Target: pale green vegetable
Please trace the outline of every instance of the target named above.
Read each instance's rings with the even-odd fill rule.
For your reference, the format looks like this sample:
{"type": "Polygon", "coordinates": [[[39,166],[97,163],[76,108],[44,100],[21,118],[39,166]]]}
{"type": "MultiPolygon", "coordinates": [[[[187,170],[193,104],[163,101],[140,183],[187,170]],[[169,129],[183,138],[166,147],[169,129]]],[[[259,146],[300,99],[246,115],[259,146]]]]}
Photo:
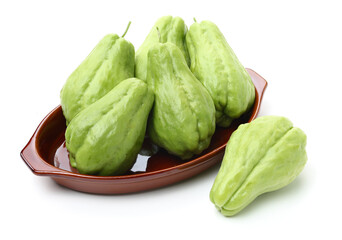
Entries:
{"type": "Polygon", "coordinates": [[[150,50],[148,54],[148,62],[147,83],[151,87],[155,94],[155,103],[151,113],[148,129],[149,135],[153,142],[167,150],[170,153],[178,156],[183,159],[189,159],[195,154],[199,154],[209,146],[211,138],[215,130],[215,108],[212,100],[208,92],[203,86],[195,77],[189,69],[185,60],[180,50],[173,43],[156,43],[150,50]]]}
{"type": "Polygon", "coordinates": [[[246,70],[240,62],[222,34],[217,26],[213,23],[209,21],[203,21],[199,23],[196,22],[192,24],[186,36],[186,42],[191,60],[191,70],[197,78],[206,88],[209,92],[214,102],[216,110],[216,121],[219,126],[224,127],[228,127],[234,119],[238,118],[253,106],[255,97],[255,89],[250,77],[246,70]]]}
{"type": "Polygon", "coordinates": [[[233,133],[227,145],[223,161],[210,193],[210,199],[221,212],[224,216],[232,216],[239,212],[261,194],[279,189],[287,185],[294,180],[304,167],[307,161],[307,157],[305,149],[306,143],[306,136],[304,132],[298,128],[293,127],[292,123],[287,118],[275,116],[266,116],[258,118],[250,123],[240,125],[237,130],[233,133]]]}
{"type": "Polygon", "coordinates": [[[157,21],[146,38],[143,43],[136,52],[135,75],[138,79],[146,80],[147,69],[148,53],[149,49],[157,43],[164,43],[169,42],[175,44],[181,51],[188,65],[190,65],[190,61],[188,53],[185,42],[185,35],[187,31],[187,27],[184,22],[180,17],[164,16],[157,20],[157,21]]]}
{"type": "Polygon", "coordinates": [[[87,57],[69,77],[62,89],[60,95],[63,112],[64,115],[68,124],[79,112],[105,95],[124,79],[134,77],[134,65],[135,51],[133,45],[122,37],[115,34],[108,34],[101,40],[87,57]]]}
{"type": "Polygon", "coordinates": [[[148,116],[153,105],[154,95],[145,82],[135,78],[131,78],[121,82],[107,94],[103,97],[80,112],[69,124],[65,133],[66,145],[70,155],[70,162],[73,167],[77,168],[79,172],[83,174],[100,175],[119,175],[124,173],[130,169],[134,163],[144,140],[148,116]]]}

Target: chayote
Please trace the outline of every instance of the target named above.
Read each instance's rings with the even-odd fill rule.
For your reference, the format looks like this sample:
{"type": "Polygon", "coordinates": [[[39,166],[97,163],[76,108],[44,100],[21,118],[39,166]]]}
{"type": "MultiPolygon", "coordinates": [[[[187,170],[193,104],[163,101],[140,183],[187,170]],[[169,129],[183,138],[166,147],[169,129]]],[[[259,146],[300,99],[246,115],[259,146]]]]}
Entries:
{"type": "Polygon", "coordinates": [[[190,159],[194,154],[198,154],[208,147],[212,136],[215,130],[215,108],[212,100],[208,92],[192,73],[188,67],[182,52],[173,43],[156,43],[150,50],[148,54],[147,81],[155,93],[155,103],[151,113],[148,128],[148,132],[150,137],[155,144],[161,146],[169,152],[183,159],[190,159]]]}
{"type": "Polygon", "coordinates": [[[140,79],[146,80],[148,50],[155,44],[158,43],[163,43],[170,42],[176,45],[182,52],[187,62],[188,66],[190,65],[190,59],[186,48],[185,39],[185,35],[187,31],[187,27],[184,22],[180,17],[164,16],[157,20],[157,21],[146,38],[143,43],[137,51],[136,55],[135,76],[140,79]]]}
{"type": "Polygon", "coordinates": [[[298,128],[293,127],[292,123],[287,118],[275,116],[266,116],[258,118],[250,123],[240,125],[237,130],[233,133],[227,145],[223,161],[210,193],[210,198],[223,215],[228,216],[234,215],[243,209],[259,195],[282,188],[292,182],[302,170],[307,160],[305,148],[306,144],[306,136],[304,132],[298,128]]]}
{"type": "Polygon", "coordinates": [[[255,97],[255,91],[254,86],[249,75],[236,56],[228,44],[223,35],[215,24],[209,21],[204,21],[192,24],[186,35],[186,42],[191,61],[191,70],[198,79],[199,79],[209,92],[214,101],[216,112],[216,121],[219,126],[226,127],[230,125],[233,119],[238,118],[252,107],[255,97]]]}
{"type": "Polygon", "coordinates": [[[68,126],[65,134],[66,142],[66,146],[69,152],[70,160],[71,165],[77,168],[79,172],[83,174],[100,175],[117,175],[122,174],[131,168],[135,161],[144,139],[148,116],[153,104],[154,99],[154,95],[145,82],[135,78],[131,78],[121,82],[103,97],[83,110],[72,120],[68,126]]]}
{"type": "Polygon", "coordinates": [[[109,34],[104,37],[97,45],[88,56],[70,76],[67,80],[60,93],[61,103],[64,115],[68,124],[79,112],[105,95],[124,79],[134,77],[134,63],[135,53],[134,46],[123,38],[115,34],[109,34]]]}

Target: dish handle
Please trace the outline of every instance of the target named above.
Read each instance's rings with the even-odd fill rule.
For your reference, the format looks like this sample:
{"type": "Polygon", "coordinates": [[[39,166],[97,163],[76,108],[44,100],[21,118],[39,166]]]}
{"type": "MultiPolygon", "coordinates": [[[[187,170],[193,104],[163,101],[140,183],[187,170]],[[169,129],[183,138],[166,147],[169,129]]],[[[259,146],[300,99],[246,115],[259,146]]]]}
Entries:
{"type": "Polygon", "coordinates": [[[35,147],[37,130],[28,143],[23,149],[20,154],[21,157],[28,167],[31,169],[34,174],[39,175],[64,175],[65,171],[50,164],[43,160],[44,159],[40,156],[35,147]]]}

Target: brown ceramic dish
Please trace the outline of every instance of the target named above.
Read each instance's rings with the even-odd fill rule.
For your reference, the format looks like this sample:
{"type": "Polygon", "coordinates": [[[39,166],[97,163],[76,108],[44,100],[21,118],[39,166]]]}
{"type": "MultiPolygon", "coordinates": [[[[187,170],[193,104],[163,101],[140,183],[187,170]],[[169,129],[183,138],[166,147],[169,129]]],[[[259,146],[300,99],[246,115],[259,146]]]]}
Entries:
{"type": "Polygon", "coordinates": [[[135,192],[152,189],[168,185],[191,177],[209,168],[222,160],[226,144],[234,130],[242,123],[250,122],[255,119],[259,111],[262,98],[267,82],[259,75],[252,70],[247,69],[255,85],[256,95],[255,103],[252,111],[234,122],[229,128],[217,128],[209,147],[204,153],[190,160],[185,162],[172,155],[167,154],[164,150],[158,149],[149,142],[146,137],[143,148],[138,157],[136,165],[125,175],[119,176],[97,176],[80,174],[69,165],[68,153],[65,147],[65,140],[64,135],[66,127],[65,120],[60,106],[51,111],[42,121],[28,143],[21,152],[21,157],[31,170],[37,175],[50,177],[59,184],[72,189],[84,192],[102,194],[115,194],[135,192]]]}

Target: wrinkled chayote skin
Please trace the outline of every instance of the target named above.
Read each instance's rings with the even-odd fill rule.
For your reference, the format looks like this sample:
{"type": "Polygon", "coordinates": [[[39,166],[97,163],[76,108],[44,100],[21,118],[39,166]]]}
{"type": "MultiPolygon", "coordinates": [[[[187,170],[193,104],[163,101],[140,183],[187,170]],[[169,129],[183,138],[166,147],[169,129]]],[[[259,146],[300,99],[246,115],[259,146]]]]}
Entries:
{"type": "Polygon", "coordinates": [[[238,118],[244,113],[250,109],[254,103],[255,95],[255,91],[254,86],[249,75],[236,56],[228,44],[223,35],[215,24],[209,21],[203,21],[199,23],[196,22],[192,24],[186,36],[186,42],[191,61],[191,70],[198,79],[199,79],[209,92],[214,102],[216,110],[216,121],[219,126],[224,127],[228,127],[234,119],[238,118]]]}
{"type": "Polygon", "coordinates": [[[148,54],[147,82],[153,90],[155,94],[155,101],[150,118],[148,129],[149,136],[155,144],[164,148],[170,153],[185,159],[191,158],[194,154],[198,154],[208,147],[212,136],[215,130],[215,108],[212,100],[208,92],[203,86],[195,77],[189,69],[182,53],[173,43],[156,43],[150,50],[148,54]]]}
{"type": "Polygon", "coordinates": [[[158,43],[163,43],[170,42],[176,45],[181,51],[185,58],[187,62],[188,66],[190,66],[190,59],[186,48],[185,39],[185,35],[187,31],[187,27],[184,22],[180,17],[164,16],[157,20],[157,21],[146,38],[143,43],[137,51],[136,55],[135,76],[140,79],[146,80],[148,50],[155,44],[158,43]]]}
{"type": "Polygon", "coordinates": [[[115,34],[109,34],[104,37],[97,45],[88,56],[68,78],[60,93],[61,103],[64,115],[68,124],[79,112],[105,95],[124,79],[134,77],[134,63],[135,53],[134,46],[129,42],[115,34]]]}
{"type": "Polygon", "coordinates": [[[72,120],[68,126],[65,134],[66,142],[66,146],[69,152],[70,162],[73,167],[77,168],[81,174],[100,175],[119,175],[124,173],[130,169],[135,161],[144,139],[148,116],[153,104],[154,99],[154,95],[145,82],[135,78],[131,78],[121,82],[103,97],[83,110],[72,120]]]}
{"type": "Polygon", "coordinates": [[[210,199],[224,216],[231,216],[236,214],[244,208],[258,196],[264,193],[279,189],[287,185],[295,179],[303,169],[307,159],[305,148],[306,144],[306,136],[304,132],[298,128],[293,127],[292,123],[287,118],[276,116],[265,116],[256,119],[250,123],[240,125],[237,130],[233,133],[227,145],[223,161],[220,169],[210,193],[210,199]]]}

